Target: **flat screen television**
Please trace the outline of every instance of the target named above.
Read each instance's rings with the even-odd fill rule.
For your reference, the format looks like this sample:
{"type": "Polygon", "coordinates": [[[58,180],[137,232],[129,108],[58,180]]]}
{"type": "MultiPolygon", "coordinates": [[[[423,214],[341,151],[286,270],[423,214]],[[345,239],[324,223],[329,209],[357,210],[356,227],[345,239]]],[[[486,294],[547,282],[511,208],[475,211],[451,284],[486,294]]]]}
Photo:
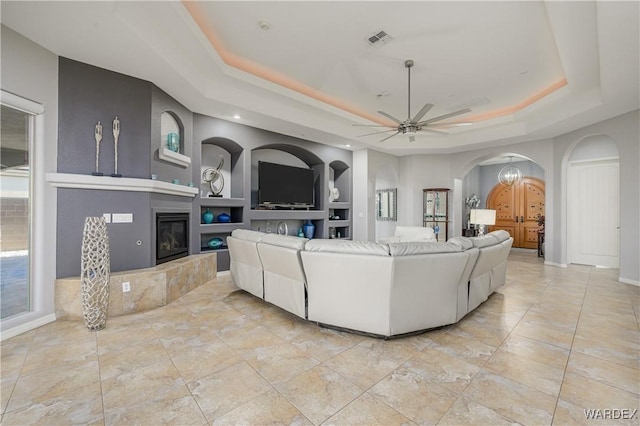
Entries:
{"type": "Polygon", "coordinates": [[[258,203],[260,206],[283,207],[297,207],[301,208],[314,207],[314,173],[312,169],[308,169],[266,162],[258,161],[258,203]]]}

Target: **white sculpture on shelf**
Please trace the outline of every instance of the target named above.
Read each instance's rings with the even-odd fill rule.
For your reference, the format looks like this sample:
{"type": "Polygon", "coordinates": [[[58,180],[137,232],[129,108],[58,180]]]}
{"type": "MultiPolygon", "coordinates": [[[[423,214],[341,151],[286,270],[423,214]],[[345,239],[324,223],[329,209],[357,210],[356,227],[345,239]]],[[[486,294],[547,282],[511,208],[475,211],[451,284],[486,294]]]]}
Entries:
{"type": "Polygon", "coordinates": [[[92,175],[97,176],[101,176],[104,174],[99,171],[99,161],[100,145],[102,138],[102,126],[99,120],[95,127],[94,136],[96,144],[95,167],[95,172],[92,173],[92,175]]]}
{"type": "Polygon", "coordinates": [[[116,115],[113,121],[114,150],[115,153],[114,158],[114,173],[111,175],[114,177],[121,177],[122,175],[118,173],[118,143],[120,131],[120,121],[116,115]]]}
{"type": "Polygon", "coordinates": [[[224,186],[224,179],[221,170],[224,164],[224,159],[221,155],[219,165],[215,168],[208,168],[204,170],[202,174],[202,178],[203,182],[208,183],[213,197],[220,197],[224,186]]]}
{"type": "Polygon", "coordinates": [[[102,330],[106,325],[109,296],[110,262],[109,243],[105,217],[87,217],[85,221],[81,253],[81,295],[83,315],[87,328],[92,331],[102,330]]]}

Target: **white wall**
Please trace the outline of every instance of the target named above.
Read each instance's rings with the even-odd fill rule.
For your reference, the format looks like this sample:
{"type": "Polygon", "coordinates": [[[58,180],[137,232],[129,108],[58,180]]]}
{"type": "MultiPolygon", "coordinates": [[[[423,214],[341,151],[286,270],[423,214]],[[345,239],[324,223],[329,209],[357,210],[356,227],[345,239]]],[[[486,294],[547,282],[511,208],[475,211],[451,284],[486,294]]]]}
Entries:
{"type": "Polygon", "coordinates": [[[32,312],[3,320],[1,326],[3,339],[38,326],[55,319],[54,290],[56,271],[56,208],[57,202],[56,191],[45,180],[46,173],[56,171],[58,122],[58,60],[57,56],[6,27],[1,25],[1,56],[2,72],[1,89],[43,105],[44,111],[36,121],[36,145],[32,155],[33,205],[32,228],[35,242],[31,254],[33,264],[31,280],[34,294],[32,312]]]}

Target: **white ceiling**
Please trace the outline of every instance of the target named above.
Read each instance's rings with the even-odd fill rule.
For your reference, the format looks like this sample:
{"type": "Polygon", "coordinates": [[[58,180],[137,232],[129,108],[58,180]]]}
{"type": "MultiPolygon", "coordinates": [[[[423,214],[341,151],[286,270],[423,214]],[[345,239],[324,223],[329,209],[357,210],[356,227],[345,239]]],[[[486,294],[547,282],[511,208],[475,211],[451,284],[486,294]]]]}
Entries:
{"type": "Polygon", "coordinates": [[[368,147],[398,155],[453,152],[552,137],[639,108],[640,104],[639,2],[410,1],[338,2],[314,1],[105,2],[1,1],[1,22],[58,55],[152,81],[193,111],[230,120],[239,113],[241,123],[337,146],[368,147]],[[472,112],[450,120],[472,121],[474,125],[452,128],[447,135],[420,132],[413,143],[401,134],[380,144],[381,135],[358,137],[377,130],[352,124],[389,124],[378,109],[404,121],[408,114],[406,58],[416,61],[411,74],[411,116],[427,102],[436,105],[425,118],[435,117],[469,106],[472,112]],[[382,29],[392,37],[387,43],[372,47],[366,39],[382,29]],[[267,31],[260,27],[261,21],[271,26],[267,31]]]}

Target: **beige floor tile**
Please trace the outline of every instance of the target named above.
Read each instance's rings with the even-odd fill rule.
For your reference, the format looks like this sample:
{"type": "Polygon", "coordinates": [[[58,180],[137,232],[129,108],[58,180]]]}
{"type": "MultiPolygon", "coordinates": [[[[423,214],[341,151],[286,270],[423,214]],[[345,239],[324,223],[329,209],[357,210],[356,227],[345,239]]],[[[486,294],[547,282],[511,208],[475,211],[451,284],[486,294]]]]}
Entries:
{"type": "Polygon", "coordinates": [[[106,410],[129,405],[136,405],[142,402],[155,399],[171,390],[173,388],[184,383],[177,370],[169,358],[167,357],[150,365],[146,366],[112,377],[102,380],[102,384],[103,402],[106,410]]]}
{"type": "Polygon", "coordinates": [[[551,422],[556,402],[556,398],[510,379],[483,370],[463,392],[463,396],[495,411],[501,415],[522,424],[547,424],[551,422]]]}
{"type": "Polygon", "coordinates": [[[489,408],[463,397],[459,397],[438,423],[440,425],[514,425],[518,423],[513,420],[508,418],[489,408]]]}
{"type": "Polygon", "coordinates": [[[576,336],[572,349],[574,351],[576,351],[612,362],[617,364],[631,368],[637,368],[639,364],[639,355],[640,351],[637,344],[609,339],[603,341],[602,339],[590,339],[580,336],[576,336]]]}
{"type": "Polygon", "coordinates": [[[582,408],[591,409],[640,409],[640,400],[637,394],[629,392],[571,372],[566,372],[560,395],[560,399],[582,408]]]}
{"type": "Polygon", "coordinates": [[[287,381],[301,373],[319,364],[319,361],[309,356],[289,343],[285,343],[278,346],[269,346],[258,348],[248,352],[244,352],[242,356],[259,374],[272,384],[275,384],[287,381]]]}
{"type": "Polygon", "coordinates": [[[292,336],[289,340],[291,344],[300,350],[320,361],[325,361],[353,347],[361,341],[350,339],[345,337],[337,331],[316,327],[299,334],[292,336]]]}
{"type": "Polygon", "coordinates": [[[72,370],[74,366],[97,360],[97,345],[95,339],[88,340],[80,339],[61,344],[42,346],[34,350],[30,350],[25,360],[21,370],[21,374],[31,374],[38,371],[65,366],[72,370]]]}
{"type": "Polygon", "coordinates": [[[315,425],[319,425],[332,416],[361,395],[362,391],[334,371],[323,365],[319,365],[286,382],[275,385],[279,392],[283,395],[315,425]]]}
{"type": "Polygon", "coordinates": [[[622,389],[640,396],[640,368],[634,368],[622,366],[605,360],[574,351],[571,354],[567,368],[567,372],[573,373],[622,389]]]}
{"type": "Polygon", "coordinates": [[[546,364],[499,349],[485,365],[485,369],[499,375],[523,384],[539,391],[544,392],[554,397],[558,396],[562,382],[564,373],[564,368],[558,368],[550,366],[546,364]]]}
{"type": "Polygon", "coordinates": [[[569,403],[561,399],[559,399],[557,405],[552,424],[560,426],[573,425],[595,426],[614,425],[619,423],[611,419],[597,418],[587,418],[587,409],[569,403]]]}
{"type": "Polygon", "coordinates": [[[367,425],[371,426],[410,425],[414,425],[415,423],[366,392],[325,422],[322,424],[327,426],[332,425],[367,425]]]}
{"type": "Polygon", "coordinates": [[[417,353],[415,349],[400,340],[385,341],[383,340],[371,339],[362,342],[355,346],[324,362],[325,365],[334,370],[365,391],[408,360],[417,353]]]}
{"type": "Polygon", "coordinates": [[[476,365],[468,363],[463,360],[438,350],[431,348],[427,348],[413,357],[402,366],[418,374],[430,382],[437,383],[445,387],[458,393],[462,392],[476,375],[480,372],[481,368],[476,365]]]}
{"type": "Polygon", "coordinates": [[[98,422],[102,420],[102,402],[97,360],[83,364],[77,364],[74,369],[70,370],[65,366],[44,370],[47,373],[21,376],[16,383],[3,420],[3,424],[20,424],[41,423],[58,424],[73,423],[77,424],[98,422]]]}
{"type": "Polygon", "coordinates": [[[99,356],[100,370],[101,380],[105,381],[118,376],[161,362],[166,362],[169,358],[168,354],[161,343],[157,340],[154,342],[144,342],[139,345],[135,345],[128,347],[116,352],[111,351],[99,356]]]}
{"type": "Polygon", "coordinates": [[[474,364],[480,367],[484,365],[496,349],[496,347],[482,343],[473,338],[463,337],[447,332],[433,337],[434,344],[431,347],[463,360],[466,362],[474,364]]]}
{"type": "Polygon", "coordinates": [[[167,392],[136,404],[129,404],[111,407],[105,410],[105,425],[207,425],[206,420],[198,405],[184,384],[178,384],[167,392]]]}
{"type": "Polygon", "coordinates": [[[269,390],[246,403],[215,419],[212,423],[214,425],[274,425],[279,424],[297,426],[313,425],[310,421],[284,397],[275,390],[269,390]]]}
{"type": "Polygon", "coordinates": [[[519,336],[525,337],[542,342],[562,347],[567,349],[571,348],[574,336],[574,332],[563,330],[559,330],[541,322],[527,321],[524,320],[515,327],[512,333],[519,336]]]}
{"type": "Polygon", "coordinates": [[[386,377],[370,389],[369,393],[413,421],[419,424],[436,424],[457,399],[457,393],[450,390],[439,384],[431,382],[419,374],[402,367],[386,377]]]}
{"type": "Polygon", "coordinates": [[[188,388],[209,422],[213,421],[273,388],[245,362],[241,362],[233,366],[188,384],[188,388]]]}
{"type": "Polygon", "coordinates": [[[511,334],[501,346],[500,349],[514,354],[526,358],[561,369],[565,368],[567,363],[570,351],[565,348],[514,334],[511,334]]]}
{"type": "Polygon", "coordinates": [[[494,328],[473,320],[467,320],[465,319],[459,323],[452,326],[448,332],[449,334],[456,335],[460,337],[473,339],[477,341],[491,346],[498,347],[505,339],[509,334],[511,330],[506,329],[494,328]]]}

